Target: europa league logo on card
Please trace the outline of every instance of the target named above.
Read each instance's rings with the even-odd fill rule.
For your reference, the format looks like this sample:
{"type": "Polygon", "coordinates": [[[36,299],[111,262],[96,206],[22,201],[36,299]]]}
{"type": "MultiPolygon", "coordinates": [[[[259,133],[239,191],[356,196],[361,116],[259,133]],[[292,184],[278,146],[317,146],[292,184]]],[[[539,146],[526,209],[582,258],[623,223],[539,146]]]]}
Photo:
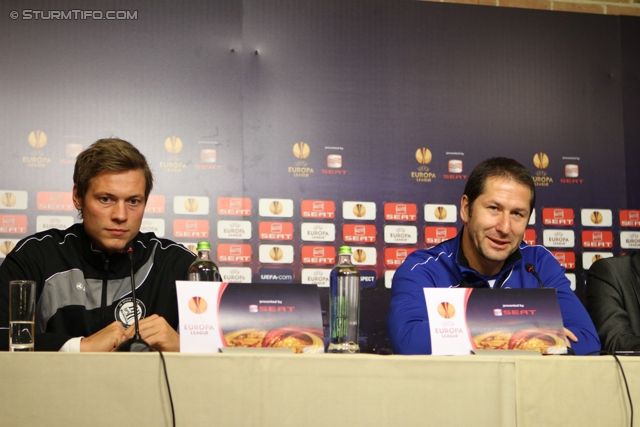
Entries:
{"type": "Polygon", "coordinates": [[[196,295],[189,300],[188,305],[189,309],[195,314],[203,314],[207,311],[208,305],[205,299],[196,295]]]}
{"type": "Polygon", "coordinates": [[[446,208],[442,207],[443,206],[439,206],[435,209],[434,214],[435,218],[439,220],[445,220],[447,217],[447,212],[446,208]]]}
{"type": "Polygon", "coordinates": [[[438,314],[442,317],[446,319],[449,319],[455,316],[455,309],[453,305],[447,302],[443,302],[438,305],[438,314]]]}
{"type": "Polygon", "coordinates": [[[355,262],[360,263],[361,263],[365,262],[367,257],[365,251],[361,249],[356,249],[354,252],[354,258],[355,262]]]}
{"type": "Polygon", "coordinates": [[[270,258],[274,261],[278,261],[282,260],[284,254],[283,253],[282,249],[281,249],[278,247],[274,247],[270,250],[269,254],[270,258]]]}
{"type": "Polygon", "coordinates": [[[274,201],[269,204],[269,211],[274,215],[279,215],[282,213],[283,209],[283,204],[278,201],[274,201]]]}
{"type": "Polygon", "coordinates": [[[198,211],[199,206],[198,201],[194,198],[187,198],[184,203],[184,207],[187,212],[192,213],[198,211]]]}
{"type": "Polygon", "coordinates": [[[353,207],[353,213],[357,218],[361,218],[365,216],[366,214],[366,209],[364,205],[359,203],[353,207]]]}
{"type": "Polygon", "coordinates": [[[5,241],[0,244],[0,253],[1,253],[6,256],[8,253],[12,251],[15,246],[15,244],[13,242],[9,241],[5,241]]]}
{"type": "Polygon", "coordinates": [[[1,200],[2,205],[6,206],[7,207],[11,207],[15,206],[16,202],[16,197],[13,193],[9,192],[7,192],[2,195],[1,200]]]}

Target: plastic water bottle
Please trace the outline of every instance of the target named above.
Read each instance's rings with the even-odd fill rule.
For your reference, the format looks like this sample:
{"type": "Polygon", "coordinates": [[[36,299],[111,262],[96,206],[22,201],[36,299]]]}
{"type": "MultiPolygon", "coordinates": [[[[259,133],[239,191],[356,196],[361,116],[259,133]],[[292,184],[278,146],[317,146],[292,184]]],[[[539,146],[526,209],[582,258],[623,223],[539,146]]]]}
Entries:
{"type": "Polygon", "coordinates": [[[211,247],[209,242],[198,242],[197,248],[198,252],[198,257],[190,266],[188,272],[188,281],[209,281],[220,282],[222,279],[217,266],[210,258],[210,253],[211,247]]]}
{"type": "Polygon", "coordinates": [[[360,274],[358,269],[352,264],[351,259],[352,252],[350,246],[343,246],[339,248],[338,261],[336,265],[332,270],[330,276],[330,340],[328,348],[328,353],[360,353],[358,341],[359,335],[360,300],[360,274]]]}

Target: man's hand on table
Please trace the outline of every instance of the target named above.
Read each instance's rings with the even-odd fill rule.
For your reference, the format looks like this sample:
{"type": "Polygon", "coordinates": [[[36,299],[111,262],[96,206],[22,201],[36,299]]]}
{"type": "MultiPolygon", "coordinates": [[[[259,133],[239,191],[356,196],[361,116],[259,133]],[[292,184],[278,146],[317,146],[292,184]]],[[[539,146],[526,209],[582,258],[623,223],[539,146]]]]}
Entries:
{"type": "MultiPolygon", "coordinates": [[[[154,314],[139,321],[140,336],[144,340],[151,346],[157,346],[163,351],[180,351],[180,336],[166,321],[163,317],[154,314]]],[[[126,339],[132,338],[135,334],[135,326],[132,325],[124,331],[126,339]]]]}
{"type": "Polygon", "coordinates": [[[125,330],[121,322],[115,321],[113,323],[88,337],[82,339],[80,343],[80,352],[90,352],[113,351],[120,343],[126,339],[125,334],[125,330]]]}
{"type": "Polygon", "coordinates": [[[569,330],[570,329],[564,328],[564,332],[566,337],[565,339],[567,346],[567,347],[571,348],[571,341],[576,342],[578,342],[578,338],[569,330]]]}

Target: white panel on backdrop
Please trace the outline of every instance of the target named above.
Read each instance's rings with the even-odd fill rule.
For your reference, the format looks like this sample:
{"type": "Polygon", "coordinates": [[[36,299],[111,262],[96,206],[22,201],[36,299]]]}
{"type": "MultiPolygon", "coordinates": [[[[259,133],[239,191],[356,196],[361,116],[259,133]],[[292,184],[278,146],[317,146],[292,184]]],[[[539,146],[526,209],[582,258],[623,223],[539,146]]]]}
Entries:
{"type": "Polygon", "coordinates": [[[194,215],[205,215],[209,214],[209,198],[207,197],[179,196],[175,196],[173,200],[173,209],[175,214],[194,215]]]}
{"type": "Polygon", "coordinates": [[[612,227],[612,211],[609,209],[581,209],[581,224],[586,227],[612,227]]]}
{"type": "Polygon", "coordinates": [[[220,239],[237,239],[246,240],[251,239],[252,235],[252,225],[250,221],[232,221],[220,220],[217,224],[217,237],[220,239]]]}
{"type": "Polygon", "coordinates": [[[186,248],[192,252],[197,255],[197,243],[195,242],[188,242],[180,241],[176,243],[178,243],[182,245],[186,248]]]}
{"type": "Polygon", "coordinates": [[[250,267],[219,267],[219,271],[223,281],[225,282],[240,283],[252,283],[252,271],[250,267]]]}
{"type": "Polygon", "coordinates": [[[58,216],[38,215],[36,219],[36,232],[44,231],[50,229],[56,229],[63,230],[68,228],[75,223],[73,216],[58,216]]]}
{"type": "Polygon", "coordinates": [[[303,241],[312,241],[331,242],[335,241],[335,237],[336,233],[335,228],[335,224],[329,223],[301,223],[301,234],[300,236],[303,241]]]}
{"type": "Polygon", "coordinates": [[[289,245],[263,245],[265,244],[259,246],[259,259],[260,263],[267,264],[289,264],[293,263],[294,259],[294,250],[293,246],[289,245]]]}
{"type": "Polygon", "coordinates": [[[582,255],[582,266],[585,271],[589,269],[593,263],[599,259],[605,258],[609,258],[614,256],[614,254],[610,252],[584,252],[582,255]]]}
{"type": "Polygon", "coordinates": [[[621,248],[626,249],[640,249],[640,232],[634,231],[624,231],[620,233],[620,244],[621,248]]]}
{"type": "Polygon", "coordinates": [[[288,218],[292,217],[294,213],[293,200],[289,199],[259,199],[259,215],[262,217],[284,217],[288,218]]]}
{"type": "Polygon", "coordinates": [[[384,274],[384,278],[385,288],[390,289],[392,288],[392,281],[396,270],[386,270],[384,274]]]}
{"type": "Polygon", "coordinates": [[[455,223],[458,217],[457,212],[457,206],[452,204],[424,204],[424,218],[426,222],[445,223],[455,223]]]}
{"type": "Polygon", "coordinates": [[[14,249],[16,245],[20,240],[21,239],[15,239],[3,238],[1,239],[0,240],[0,259],[4,259],[8,253],[9,253],[14,249]]]}
{"type": "Polygon", "coordinates": [[[331,269],[311,268],[303,268],[301,271],[301,283],[306,284],[315,284],[319,287],[330,287],[330,275],[331,269]]]}
{"type": "Polygon", "coordinates": [[[0,209],[21,210],[27,209],[28,205],[28,195],[27,191],[14,190],[0,189],[0,209]]]}
{"type": "Polygon", "coordinates": [[[348,201],[343,201],[343,218],[349,220],[376,220],[376,205],[374,202],[348,201]]]}
{"type": "Polygon", "coordinates": [[[352,261],[354,265],[359,266],[375,266],[377,263],[377,251],[375,247],[368,247],[352,246],[352,261]]]}
{"type": "Polygon", "coordinates": [[[151,232],[155,233],[157,237],[165,237],[165,220],[157,218],[144,218],[141,225],[140,230],[142,232],[151,232]]]}
{"type": "Polygon", "coordinates": [[[575,245],[575,233],[573,230],[569,230],[545,229],[543,232],[543,245],[548,247],[573,248],[575,245]]]}
{"type": "Polygon", "coordinates": [[[575,291],[576,289],[576,275],[573,273],[566,273],[565,275],[570,282],[570,286],[571,290],[575,291]]]}
{"type": "Polygon", "coordinates": [[[418,234],[417,227],[409,225],[384,225],[384,239],[385,243],[398,244],[417,244],[418,234]]]}

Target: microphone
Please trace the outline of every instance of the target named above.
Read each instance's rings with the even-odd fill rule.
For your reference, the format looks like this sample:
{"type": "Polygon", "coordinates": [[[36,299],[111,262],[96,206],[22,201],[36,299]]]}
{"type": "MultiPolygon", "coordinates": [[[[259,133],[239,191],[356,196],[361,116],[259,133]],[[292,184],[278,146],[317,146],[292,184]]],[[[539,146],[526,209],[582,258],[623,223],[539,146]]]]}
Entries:
{"type": "MultiPolygon", "coordinates": [[[[525,266],[526,271],[532,274],[537,280],[540,288],[544,288],[543,284],[540,278],[533,265],[529,263],[528,262],[525,266]]],[[[566,355],[575,355],[575,351],[572,349],[570,345],[566,345],[567,352],[566,355]]],[[[568,339],[567,342],[569,342],[568,339]]]]}
{"type": "Polygon", "coordinates": [[[525,266],[526,271],[532,274],[537,280],[540,288],[544,288],[543,284],[540,278],[533,265],[529,263],[528,262],[525,266]]]}
{"type": "Polygon", "coordinates": [[[130,272],[132,296],[134,310],[134,314],[135,336],[123,342],[117,347],[115,351],[120,352],[147,352],[151,351],[150,345],[142,339],[139,332],[138,313],[138,302],[135,293],[135,280],[133,268],[133,247],[131,242],[129,242],[126,247],[126,251],[129,257],[130,263],[130,272]]]}

